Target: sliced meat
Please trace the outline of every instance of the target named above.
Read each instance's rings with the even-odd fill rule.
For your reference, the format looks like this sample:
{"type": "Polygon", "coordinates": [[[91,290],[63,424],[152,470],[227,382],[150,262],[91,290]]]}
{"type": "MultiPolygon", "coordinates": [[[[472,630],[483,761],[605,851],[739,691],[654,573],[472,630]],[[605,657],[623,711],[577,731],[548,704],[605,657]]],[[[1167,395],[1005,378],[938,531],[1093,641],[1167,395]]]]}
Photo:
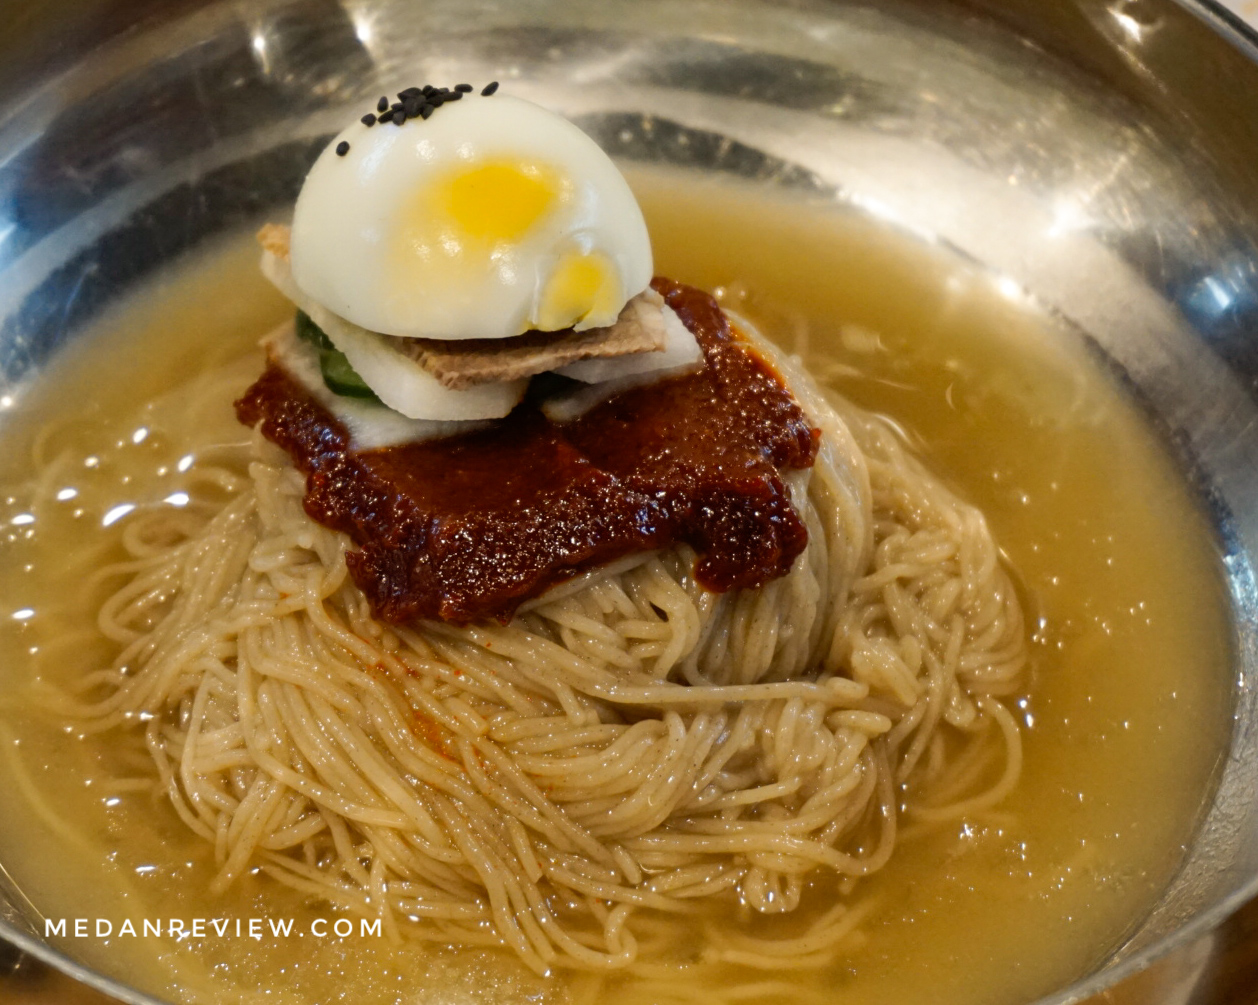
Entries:
{"type": "Polygon", "coordinates": [[[553,332],[535,331],[504,339],[444,340],[414,338],[396,339],[399,350],[416,361],[448,388],[461,389],[480,383],[518,379],[557,369],[578,361],[663,353],[668,341],[667,313],[672,314],[657,292],[648,288],[626,304],[614,325],[577,332],[571,329],[553,332]]]}

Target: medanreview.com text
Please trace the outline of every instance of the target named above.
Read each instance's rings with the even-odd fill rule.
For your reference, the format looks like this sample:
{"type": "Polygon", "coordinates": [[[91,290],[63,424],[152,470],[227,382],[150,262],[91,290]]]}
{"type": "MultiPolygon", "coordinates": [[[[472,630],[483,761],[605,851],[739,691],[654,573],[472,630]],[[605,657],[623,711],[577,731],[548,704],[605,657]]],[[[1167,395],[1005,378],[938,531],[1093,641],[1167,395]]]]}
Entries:
{"type": "Polygon", "coordinates": [[[349,918],[331,919],[321,917],[313,919],[306,928],[297,928],[294,919],[247,918],[142,919],[137,923],[130,919],[119,921],[102,918],[44,919],[44,937],[103,938],[117,937],[220,938],[282,938],[311,936],[317,938],[335,937],[346,938],[355,935],[362,937],[378,937],[382,934],[380,920],[357,919],[357,924],[349,918]]]}

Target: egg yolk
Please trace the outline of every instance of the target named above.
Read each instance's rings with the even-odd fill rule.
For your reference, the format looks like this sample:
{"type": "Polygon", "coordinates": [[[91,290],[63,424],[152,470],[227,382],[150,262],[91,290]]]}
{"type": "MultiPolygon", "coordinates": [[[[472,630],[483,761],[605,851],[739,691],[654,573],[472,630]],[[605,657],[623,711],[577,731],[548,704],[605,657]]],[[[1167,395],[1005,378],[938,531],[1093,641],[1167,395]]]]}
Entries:
{"type": "Polygon", "coordinates": [[[551,209],[559,194],[561,185],[553,169],[534,163],[489,162],[477,165],[455,175],[446,182],[443,202],[446,213],[458,232],[469,238],[495,241],[518,241],[551,209]]]}
{"type": "Polygon", "coordinates": [[[560,260],[546,283],[538,309],[537,325],[541,330],[558,330],[588,320],[598,325],[612,324],[624,300],[618,274],[607,257],[600,252],[586,254],[569,253],[560,260]]]}
{"type": "MultiPolygon", "coordinates": [[[[431,268],[443,258],[460,268],[487,268],[496,247],[519,244],[563,203],[567,187],[563,176],[553,168],[535,161],[484,161],[449,172],[419,189],[400,209],[395,230],[397,282],[409,282],[415,258],[431,268]]],[[[446,281],[458,281],[451,275],[446,281]]]]}

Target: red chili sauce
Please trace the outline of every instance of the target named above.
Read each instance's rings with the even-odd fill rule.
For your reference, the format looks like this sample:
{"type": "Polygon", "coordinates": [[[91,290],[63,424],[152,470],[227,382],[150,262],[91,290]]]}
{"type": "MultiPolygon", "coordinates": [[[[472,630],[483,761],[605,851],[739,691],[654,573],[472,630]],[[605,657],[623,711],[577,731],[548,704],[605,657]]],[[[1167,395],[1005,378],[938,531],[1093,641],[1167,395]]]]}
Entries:
{"type": "Polygon", "coordinates": [[[807,544],[807,531],[780,476],[781,470],[812,466],[819,438],[777,373],[736,334],[713,298],[692,287],[657,278],[653,284],[696,337],[705,355],[702,370],[626,391],[562,425],[552,423],[528,400],[489,428],[448,438],[370,450],[353,450],[345,427],[274,362],[236,404],[237,416],[288,452],[308,478],[304,507],[314,520],[349,535],[360,550],[348,554],[349,569],[379,618],[396,624],[419,616],[462,624],[485,616],[507,621],[520,603],[583,571],[634,553],[686,542],[700,555],[694,573],[701,584],[717,592],[759,586],[786,573],[807,544]]]}

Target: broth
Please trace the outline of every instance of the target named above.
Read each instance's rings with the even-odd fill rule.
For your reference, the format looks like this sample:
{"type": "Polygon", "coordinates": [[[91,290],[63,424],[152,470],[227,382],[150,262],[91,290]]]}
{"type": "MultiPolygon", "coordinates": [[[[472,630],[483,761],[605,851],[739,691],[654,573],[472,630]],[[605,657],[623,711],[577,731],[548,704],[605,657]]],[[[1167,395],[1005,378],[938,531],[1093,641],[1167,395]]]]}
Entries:
{"type": "MultiPolygon", "coordinates": [[[[1174,872],[1193,833],[1226,743],[1231,700],[1228,612],[1218,552],[1208,525],[1142,417],[1078,341],[976,268],[863,217],[706,179],[638,170],[629,175],[651,227],[658,273],[724,293],[725,302],[804,357],[815,375],[859,404],[895,417],[935,471],[984,510],[1021,583],[1033,644],[1021,783],[997,809],[943,828],[905,827],[890,866],[860,886],[872,899],[857,942],[837,970],[768,977],[798,982],[822,1001],[1024,1002],[1067,983],[1101,961],[1147,912],[1174,872]]],[[[99,593],[81,588],[91,569],[113,558],[130,503],[181,500],[172,487],[182,459],[246,437],[229,406],[261,368],[254,342],[291,310],[257,273],[255,247],[244,234],[166,274],[98,324],[7,415],[0,572],[1,776],[12,807],[0,820],[0,860],[36,909],[47,918],[166,919],[296,919],[291,937],[169,937],[54,938],[83,962],[161,996],[190,1001],[570,1001],[591,989],[586,977],[539,978],[502,952],[409,943],[399,948],[372,936],[314,937],[309,922],[337,913],[255,875],[212,902],[213,851],[136,782],[146,761],[141,740],[75,735],[39,709],[23,687],[35,675],[55,683],[91,671],[112,655],[92,629],[99,593]]],[[[624,981],[611,983],[600,1000],[630,1000],[635,990],[624,981]]]]}

